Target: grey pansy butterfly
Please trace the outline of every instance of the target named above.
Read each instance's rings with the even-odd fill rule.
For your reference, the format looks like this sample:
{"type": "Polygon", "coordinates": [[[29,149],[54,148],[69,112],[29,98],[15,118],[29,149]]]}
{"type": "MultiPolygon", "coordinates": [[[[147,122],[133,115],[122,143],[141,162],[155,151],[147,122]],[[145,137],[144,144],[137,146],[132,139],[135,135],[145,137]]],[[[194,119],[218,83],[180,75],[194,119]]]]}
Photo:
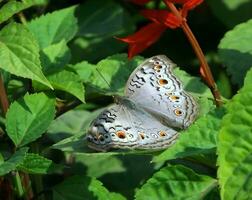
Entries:
{"type": "Polygon", "coordinates": [[[179,130],[187,128],[195,120],[198,113],[198,106],[194,98],[184,90],[182,84],[173,73],[172,71],[175,66],[173,62],[163,55],[159,55],[150,58],[145,61],[133,71],[127,82],[125,90],[125,96],[121,97],[115,97],[116,104],[114,104],[104,110],[92,123],[87,134],[88,145],[92,148],[101,151],[105,151],[112,148],[133,149],[163,149],[173,144],[176,140],[179,130]]]}

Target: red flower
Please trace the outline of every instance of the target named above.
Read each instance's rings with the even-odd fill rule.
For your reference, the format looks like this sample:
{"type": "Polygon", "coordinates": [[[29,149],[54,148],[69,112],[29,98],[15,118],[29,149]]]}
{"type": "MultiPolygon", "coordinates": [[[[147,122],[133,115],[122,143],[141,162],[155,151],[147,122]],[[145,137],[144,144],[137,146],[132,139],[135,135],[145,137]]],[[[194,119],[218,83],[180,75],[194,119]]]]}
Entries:
{"type": "MultiPolygon", "coordinates": [[[[127,43],[129,44],[128,55],[129,59],[136,55],[140,53],[157,41],[165,30],[168,28],[172,29],[177,28],[181,26],[182,20],[177,17],[172,13],[165,10],[144,10],[140,12],[143,16],[152,21],[152,23],[148,24],[140,29],[139,31],[131,35],[124,38],[117,38],[117,39],[127,43]]],[[[181,10],[180,10],[182,18],[186,18],[188,11],[192,9],[204,1],[202,0],[163,0],[166,2],[179,3],[183,5],[181,10]]],[[[148,2],[150,0],[130,0],[135,3],[143,5],[144,4],[148,2]]]]}
{"type": "Polygon", "coordinates": [[[174,14],[165,10],[152,10],[148,9],[150,10],[142,10],[140,13],[145,17],[156,23],[158,23],[162,24],[167,27],[172,29],[177,28],[180,26],[181,22],[174,14]]]}
{"type": "Polygon", "coordinates": [[[117,38],[117,39],[127,43],[129,44],[128,55],[129,58],[131,58],[136,55],[138,54],[154,43],[160,38],[161,34],[165,31],[166,27],[164,25],[157,23],[151,23],[143,27],[137,32],[127,37],[123,38],[117,38]]]}

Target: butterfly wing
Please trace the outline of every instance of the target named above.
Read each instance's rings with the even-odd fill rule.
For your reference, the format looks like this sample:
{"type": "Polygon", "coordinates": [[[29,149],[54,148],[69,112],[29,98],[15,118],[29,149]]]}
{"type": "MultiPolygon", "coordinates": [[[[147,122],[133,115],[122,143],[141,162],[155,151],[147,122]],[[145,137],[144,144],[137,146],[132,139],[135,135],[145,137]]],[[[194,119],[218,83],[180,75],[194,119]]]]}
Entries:
{"type": "Polygon", "coordinates": [[[184,90],[181,82],[173,73],[173,69],[176,65],[164,55],[158,55],[160,56],[155,56],[148,59],[146,61],[136,68],[129,78],[125,90],[125,95],[133,101],[138,104],[146,110],[165,122],[168,126],[178,128],[185,128],[189,126],[195,119],[197,115],[198,111],[197,103],[193,97],[188,93],[184,90]]]}
{"type": "Polygon", "coordinates": [[[174,143],[177,136],[177,131],[165,126],[155,118],[144,110],[140,108],[128,99],[123,99],[123,101],[118,104],[114,104],[106,109],[93,121],[87,134],[87,138],[90,147],[99,151],[105,151],[112,148],[129,149],[163,149],[169,146],[174,143]]]}

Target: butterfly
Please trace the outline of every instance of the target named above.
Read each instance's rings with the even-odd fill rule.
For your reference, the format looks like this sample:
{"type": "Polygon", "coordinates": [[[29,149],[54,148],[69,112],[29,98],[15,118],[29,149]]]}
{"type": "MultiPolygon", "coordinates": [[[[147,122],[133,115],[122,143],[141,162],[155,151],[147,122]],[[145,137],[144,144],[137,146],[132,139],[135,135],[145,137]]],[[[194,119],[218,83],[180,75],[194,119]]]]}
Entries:
{"type": "Polygon", "coordinates": [[[181,81],[174,75],[173,71],[175,64],[164,55],[157,55],[146,60],[133,71],[128,80],[125,89],[124,96],[115,96],[115,103],[104,110],[91,124],[86,137],[90,148],[100,151],[106,151],[113,148],[126,149],[160,150],[166,148],[174,144],[179,134],[179,131],[185,129],[194,122],[198,114],[199,107],[196,100],[187,92],[183,88],[181,81]]]}

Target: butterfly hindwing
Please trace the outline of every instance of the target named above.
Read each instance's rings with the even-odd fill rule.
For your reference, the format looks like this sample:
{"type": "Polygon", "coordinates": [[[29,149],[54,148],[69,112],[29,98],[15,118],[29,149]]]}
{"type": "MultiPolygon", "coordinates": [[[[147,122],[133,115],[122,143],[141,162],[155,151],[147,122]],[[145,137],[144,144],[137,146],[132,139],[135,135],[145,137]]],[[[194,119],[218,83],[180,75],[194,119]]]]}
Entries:
{"type": "Polygon", "coordinates": [[[90,147],[99,150],[105,150],[113,148],[146,149],[162,149],[172,144],[177,136],[177,131],[174,130],[164,125],[151,115],[142,109],[138,108],[134,103],[127,99],[122,98],[121,102],[119,104],[115,104],[107,108],[95,119],[90,128],[88,134],[88,139],[90,143],[90,147]]]}

